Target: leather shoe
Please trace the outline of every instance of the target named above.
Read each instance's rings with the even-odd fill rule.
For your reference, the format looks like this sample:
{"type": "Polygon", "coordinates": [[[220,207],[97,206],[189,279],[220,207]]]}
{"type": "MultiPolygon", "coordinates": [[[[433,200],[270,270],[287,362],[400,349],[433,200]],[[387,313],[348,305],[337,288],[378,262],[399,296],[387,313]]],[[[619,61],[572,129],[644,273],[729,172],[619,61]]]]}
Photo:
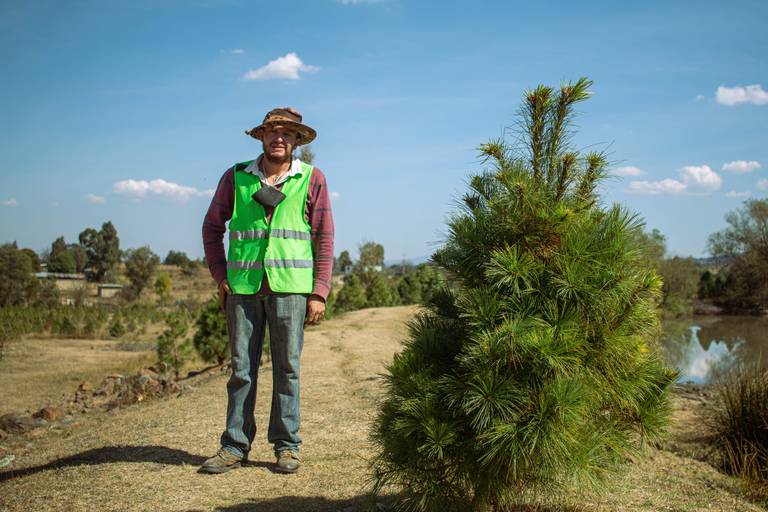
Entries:
{"type": "Polygon", "coordinates": [[[277,453],[277,460],[275,468],[275,471],[283,473],[293,473],[297,472],[300,466],[300,459],[298,453],[292,450],[283,450],[277,453]]]}

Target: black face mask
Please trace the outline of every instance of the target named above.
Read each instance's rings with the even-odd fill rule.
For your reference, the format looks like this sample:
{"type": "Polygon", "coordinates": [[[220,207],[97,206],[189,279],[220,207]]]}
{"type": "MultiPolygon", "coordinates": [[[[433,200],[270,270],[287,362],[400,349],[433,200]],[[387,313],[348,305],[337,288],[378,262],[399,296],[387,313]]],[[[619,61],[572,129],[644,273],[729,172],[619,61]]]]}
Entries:
{"type": "Polygon", "coordinates": [[[262,185],[260,189],[252,195],[253,199],[264,206],[268,206],[273,208],[277,206],[281,201],[285,199],[286,195],[272,186],[268,185],[262,185]]]}

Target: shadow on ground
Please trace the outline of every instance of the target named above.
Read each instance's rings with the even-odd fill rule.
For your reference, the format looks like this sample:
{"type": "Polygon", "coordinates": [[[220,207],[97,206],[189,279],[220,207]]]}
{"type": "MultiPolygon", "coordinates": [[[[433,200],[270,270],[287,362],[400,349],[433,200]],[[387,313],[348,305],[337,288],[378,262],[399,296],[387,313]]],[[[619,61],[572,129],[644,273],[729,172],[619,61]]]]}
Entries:
{"type": "MultiPolygon", "coordinates": [[[[172,465],[180,465],[184,464],[198,466],[205,461],[206,457],[191,454],[185,451],[156,445],[133,446],[129,445],[121,445],[117,446],[107,446],[89,450],[63,458],[54,460],[46,464],[8,471],[0,473],[0,482],[37,473],[48,470],[71,466],[104,464],[120,462],[135,462],[139,463],[148,462],[172,465]]],[[[259,465],[259,463],[249,462],[249,465],[259,465]]]]}
{"type": "MultiPolygon", "coordinates": [[[[332,512],[387,512],[396,510],[397,497],[393,494],[376,498],[369,494],[365,494],[351,498],[334,500],[319,496],[313,497],[287,496],[268,499],[250,499],[246,502],[230,506],[216,508],[215,512],[332,512]]],[[[579,512],[583,509],[568,506],[521,505],[522,506],[505,509],[511,512],[579,512]]],[[[203,512],[203,509],[189,509],[184,512],[203,512]]]]}

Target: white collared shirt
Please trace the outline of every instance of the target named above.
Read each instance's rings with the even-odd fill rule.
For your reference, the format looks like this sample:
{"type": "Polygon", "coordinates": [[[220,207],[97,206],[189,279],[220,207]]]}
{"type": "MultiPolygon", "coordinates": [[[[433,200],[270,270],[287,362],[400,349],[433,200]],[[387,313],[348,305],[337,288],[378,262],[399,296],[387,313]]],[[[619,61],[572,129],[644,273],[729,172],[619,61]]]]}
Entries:
{"type": "Polygon", "coordinates": [[[273,184],[269,184],[265,176],[260,169],[260,164],[263,154],[262,154],[256,159],[255,159],[243,170],[252,174],[260,178],[260,179],[263,184],[267,184],[274,186],[278,185],[284,182],[289,178],[302,171],[301,161],[297,158],[293,159],[289,170],[277,179],[277,181],[273,184]]]}

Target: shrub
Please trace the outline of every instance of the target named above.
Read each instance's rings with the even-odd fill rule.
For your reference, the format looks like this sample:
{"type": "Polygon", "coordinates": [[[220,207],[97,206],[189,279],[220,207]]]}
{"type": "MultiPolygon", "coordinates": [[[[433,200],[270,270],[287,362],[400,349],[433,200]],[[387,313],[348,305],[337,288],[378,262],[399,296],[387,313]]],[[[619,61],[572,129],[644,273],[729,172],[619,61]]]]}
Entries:
{"type": "Polygon", "coordinates": [[[574,104],[587,98],[590,82],[585,79],[562,87],[558,94],[544,85],[526,93],[521,122],[525,154],[500,139],[481,146],[481,152],[493,168],[471,178],[471,189],[464,197],[463,208],[450,218],[446,243],[432,257],[456,282],[432,294],[427,310],[410,321],[408,341],[386,370],[386,392],[371,433],[378,454],[372,459],[375,492],[393,484],[402,488],[403,509],[429,511],[502,509],[539,493],[550,495],[573,483],[595,488],[648,440],[659,439],[668,420],[668,391],[678,374],[663,365],[657,348],[647,343],[658,335],[661,282],[636,243],[644,225],[639,218],[618,205],[600,208],[594,188],[606,174],[606,160],[601,153],[581,155],[569,149],[569,122],[574,104]]]}
{"type": "Polygon", "coordinates": [[[389,306],[394,304],[395,300],[393,292],[390,288],[385,278],[381,272],[375,272],[371,274],[369,285],[366,291],[366,301],[365,305],[368,307],[376,307],[389,306]]]}
{"type": "Polygon", "coordinates": [[[165,304],[169,301],[171,296],[172,282],[171,276],[168,273],[164,272],[159,274],[154,284],[154,288],[155,292],[160,299],[161,303],[165,304]]]}
{"type": "Polygon", "coordinates": [[[109,333],[111,337],[116,338],[123,337],[126,333],[126,329],[124,324],[122,320],[122,316],[116,313],[113,317],[109,327],[109,333]]]}
{"type": "Polygon", "coordinates": [[[356,274],[350,274],[345,277],[344,284],[338,292],[335,306],[339,312],[351,311],[363,308],[366,303],[366,291],[356,274]]]}
{"type": "Polygon", "coordinates": [[[162,365],[173,369],[175,374],[175,378],[178,379],[181,370],[192,354],[192,346],[190,342],[186,337],[189,326],[188,320],[183,313],[174,312],[167,317],[166,324],[166,328],[158,340],[157,349],[158,362],[162,365]]]}
{"type": "MultiPolygon", "coordinates": [[[[724,470],[729,473],[744,476],[748,481],[764,487],[768,485],[768,371],[753,363],[719,375],[715,380],[716,398],[712,425],[718,439],[716,445],[721,451],[724,470]]],[[[768,498],[768,490],[763,497],[768,498]]]]}
{"type": "Polygon", "coordinates": [[[220,365],[228,358],[229,346],[226,318],[219,306],[218,297],[214,296],[205,306],[200,312],[196,321],[196,331],[193,340],[194,347],[203,360],[207,362],[215,362],[220,365]]]}

